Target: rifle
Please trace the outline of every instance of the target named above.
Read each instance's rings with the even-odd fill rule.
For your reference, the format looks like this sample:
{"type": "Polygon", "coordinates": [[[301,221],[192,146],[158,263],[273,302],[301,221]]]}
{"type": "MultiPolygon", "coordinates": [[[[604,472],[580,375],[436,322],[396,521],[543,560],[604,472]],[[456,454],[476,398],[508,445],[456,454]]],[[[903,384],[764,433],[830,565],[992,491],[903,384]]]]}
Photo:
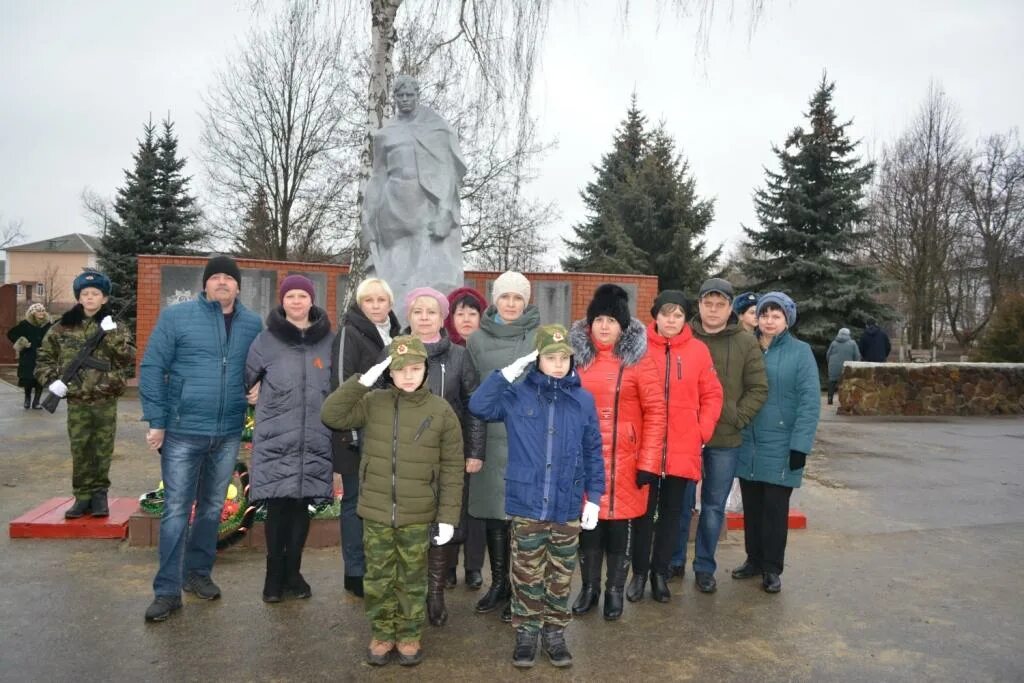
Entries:
{"type": "MultiPolygon", "coordinates": [[[[110,362],[92,357],[93,353],[106,335],[106,331],[101,328],[91,337],[85,343],[74,358],[65,369],[60,378],[64,384],[70,386],[70,383],[83,368],[92,368],[105,372],[110,370],[110,362]]],[[[41,406],[51,414],[55,412],[59,404],[61,397],[54,395],[47,390],[41,402],[41,406]]]]}

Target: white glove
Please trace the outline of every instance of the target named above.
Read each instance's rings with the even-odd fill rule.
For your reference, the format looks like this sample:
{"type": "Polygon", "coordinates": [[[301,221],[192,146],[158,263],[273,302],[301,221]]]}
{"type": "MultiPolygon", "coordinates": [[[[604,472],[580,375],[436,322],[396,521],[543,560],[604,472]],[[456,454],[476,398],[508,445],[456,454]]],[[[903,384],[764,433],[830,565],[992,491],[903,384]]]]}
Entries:
{"type": "Polygon", "coordinates": [[[512,363],[502,369],[501,373],[508,382],[513,382],[528,366],[532,362],[538,357],[538,351],[535,350],[530,353],[516,360],[512,363]]]}
{"type": "Polygon", "coordinates": [[[68,386],[58,379],[51,383],[48,387],[50,393],[61,398],[67,396],[68,386]]]}
{"type": "Polygon", "coordinates": [[[365,387],[370,388],[378,381],[391,362],[390,356],[389,356],[369,369],[359,378],[358,383],[365,387]]]}
{"type": "Polygon", "coordinates": [[[100,325],[101,329],[107,332],[113,331],[117,328],[117,324],[113,320],[111,316],[107,315],[101,320],[100,325]]]}
{"type": "Polygon", "coordinates": [[[454,526],[446,523],[438,523],[438,533],[433,540],[436,546],[446,545],[454,536],[454,526]]]}
{"type": "Polygon", "coordinates": [[[591,501],[587,501],[584,505],[581,517],[581,528],[584,530],[592,530],[596,528],[598,521],[598,517],[600,509],[600,505],[591,501]]]}

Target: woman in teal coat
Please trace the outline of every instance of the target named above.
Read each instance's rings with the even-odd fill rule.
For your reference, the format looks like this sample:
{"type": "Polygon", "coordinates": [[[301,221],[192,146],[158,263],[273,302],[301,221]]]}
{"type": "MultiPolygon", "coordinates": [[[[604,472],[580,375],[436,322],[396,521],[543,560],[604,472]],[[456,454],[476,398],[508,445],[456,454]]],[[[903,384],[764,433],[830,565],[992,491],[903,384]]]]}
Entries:
{"type": "Polygon", "coordinates": [[[811,451],[820,414],[820,387],[816,362],[809,345],[793,336],[789,329],[797,321],[796,305],[790,297],[780,292],[771,292],[761,297],[757,303],[758,336],[764,355],[769,391],[768,399],[750,425],[746,428],[737,468],[744,508],[746,561],[731,573],[734,579],[743,579],[761,575],[764,591],[771,593],[780,592],[788,525],[789,502],[793,488],[800,487],[807,454],[811,451]]]}

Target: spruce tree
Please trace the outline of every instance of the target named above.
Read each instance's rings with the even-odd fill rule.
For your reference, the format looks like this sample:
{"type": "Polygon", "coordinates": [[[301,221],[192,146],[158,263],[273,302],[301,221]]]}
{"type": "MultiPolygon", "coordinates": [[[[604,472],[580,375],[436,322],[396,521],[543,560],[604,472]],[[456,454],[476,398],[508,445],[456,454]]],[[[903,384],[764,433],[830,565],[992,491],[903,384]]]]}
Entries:
{"type": "Polygon", "coordinates": [[[719,250],[705,255],[705,242],[701,239],[713,217],[713,200],[702,200],[696,195],[695,182],[685,161],[676,152],[674,143],[663,127],[646,130],[646,119],[638,108],[634,94],[626,117],[615,134],[612,151],[603,157],[601,165],[595,168],[598,177],[581,193],[590,215],[586,222],[574,227],[576,238],[563,240],[573,253],[561,262],[567,271],[641,273],[659,277],[659,287],[694,290],[711,270],[719,255],[719,250]]]}
{"type": "Polygon", "coordinates": [[[133,156],[134,169],[125,171],[125,184],[117,190],[114,207],[118,219],[110,221],[102,238],[98,256],[99,266],[112,280],[111,306],[119,320],[134,330],[136,315],[137,289],[137,254],[180,254],[188,252],[188,247],[201,238],[197,227],[199,213],[195,205],[196,201],[188,192],[189,179],[181,175],[186,160],[177,156],[177,140],[173,133],[173,124],[168,120],[163,123],[163,134],[158,138],[152,121],[144,125],[144,133],[133,156]]]}
{"type": "Polygon", "coordinates": [[[783,147],[772,146],[781,166],[778,172],[766,169],[766,186],[755,191],[755,207],[761,229],[744,228],[750,256],[744,264],[744,272],[758,292],[782,291],[790,295],[798,305],[798,329],[800,337],[810,342],[820,363],[829,343],[840,327],[862,327],[869,318],[886,319],[888,311],[872,298],[879,288],[877,276],[870,268],[857,264],[856,251],[867,235],[863,228],[866,215],[865,192],[873,173],[873,164],[864,162],[855,154],[859,141],[850,141],[846,131],[852,122],[838,123],[832,101],[835,85],[824,76],[809,103],[807,128],[797,127],[787,138],[783,147]]]}

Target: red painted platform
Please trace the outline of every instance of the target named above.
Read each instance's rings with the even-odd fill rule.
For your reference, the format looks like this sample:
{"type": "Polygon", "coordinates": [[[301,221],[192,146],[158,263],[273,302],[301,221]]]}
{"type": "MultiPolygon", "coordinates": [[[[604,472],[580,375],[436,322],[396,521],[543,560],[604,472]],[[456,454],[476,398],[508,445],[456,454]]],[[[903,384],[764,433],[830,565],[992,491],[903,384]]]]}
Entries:
{"type": "Polygon", "coordinates": [[[75,520],[65,520],[63,516],[65,510],[73,504],[73,497],[62,497],[50,499],[13,520],[9,524],[9,538],[93,539],[123,539],[127,536],[129,518],[138,508],[138,500],[134,498],[109,498],[110,516],[105,518],[94,518],[88,515],[75,520]]]}
{"type": "MultiPolygon", "coordinates": [[[[789,513],[788,524],[788,529],[807,529],[807,518],[802,512],[796,509],[791,509],[789,513]]],[[[727,512],[727,528],[731,531],[739,531],[744,530],[744,518],[743,513],[733,512],[727,512]]]]}

